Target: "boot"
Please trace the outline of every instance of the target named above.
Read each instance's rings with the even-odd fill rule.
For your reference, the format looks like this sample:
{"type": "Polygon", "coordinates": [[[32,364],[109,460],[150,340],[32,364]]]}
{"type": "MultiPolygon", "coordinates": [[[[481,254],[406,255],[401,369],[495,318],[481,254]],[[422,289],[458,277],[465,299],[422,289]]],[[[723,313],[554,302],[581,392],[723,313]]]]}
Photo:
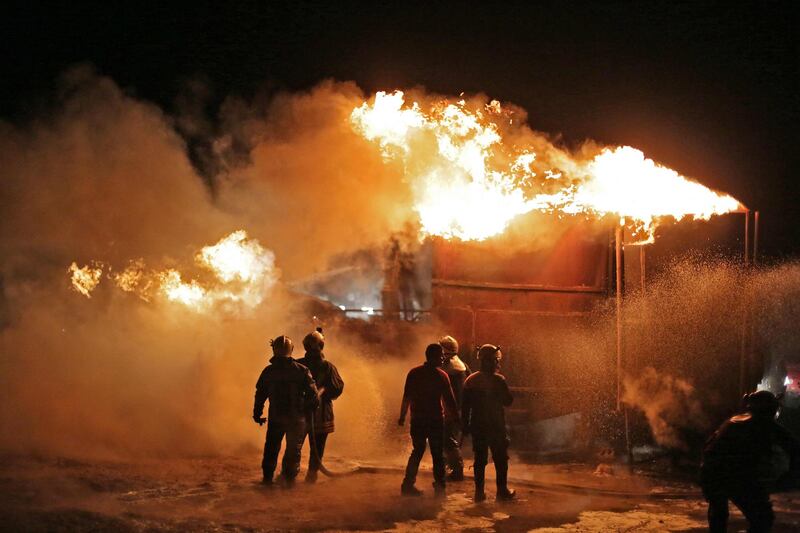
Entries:
{"type": "Polygon", "coordinates": [[[445,483],[438,482],[434,482],[433,485],[434,489],[434,493],[436,497],[445,497],[446,495],[446,487],[445,483]]]}
{"type": "Polygon", "coordinates": [[[318,472],[315,470],[308,470],[305,477],[305,482],[309,484],[313,484],[316,483],[318,476],[318,472]]]}
{"type": "Polygon", "coordinates": [[[484,490],[485,472],[485,467],[479,467],[475,466],[474,469],[475,493],[474,500],[476,503],[484,501],[486,497],[484,490]]]}
{"type": "Polygon", "coordinates": [[[502,464],[498,465],[495,461],[496,473],[497,478],[496,483],[497,490],[496,499],[505,501],[512,500],[515,496],[515,491],[508,489],[507,482],[508,464],[502,464]]]}
{"type": "Polygon", "coordinates": [[[417,497],[423,495],[423,491],[418,489],[412,484],[404,482],[401,486],[401,495],[406,496],[412,496],[417,497]]]}

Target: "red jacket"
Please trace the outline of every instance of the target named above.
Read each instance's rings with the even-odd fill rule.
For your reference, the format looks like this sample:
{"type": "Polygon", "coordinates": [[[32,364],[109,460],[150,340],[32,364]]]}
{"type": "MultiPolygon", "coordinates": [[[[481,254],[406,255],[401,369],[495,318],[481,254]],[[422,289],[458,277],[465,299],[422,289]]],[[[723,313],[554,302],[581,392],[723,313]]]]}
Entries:
{"type": "Polygon", "coordinates": [[[458,419],[457,406],[448,375],[441,369],[427,362],[412,369],[407,376],[404,390],[403,405],[409,404],[411,411],[411,420],[412,424],[416,423],[443,422],[445,415],[449,418],[458,419]]]}

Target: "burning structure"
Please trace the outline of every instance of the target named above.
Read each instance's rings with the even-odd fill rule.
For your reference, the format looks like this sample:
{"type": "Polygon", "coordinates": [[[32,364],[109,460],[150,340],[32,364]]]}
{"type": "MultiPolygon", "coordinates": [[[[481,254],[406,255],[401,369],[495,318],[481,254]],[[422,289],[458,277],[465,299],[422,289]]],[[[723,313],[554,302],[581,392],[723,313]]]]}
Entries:
{"type": "MultiPolygon", "coordinates": [[[[531,422],[581,412],[590,413],[615,395],[618,409],[622,402],[623,353],[621,301],[624,278],[623,234],[627,231],[634,245],[652,244],[658,224],[666,220],[702,219],[733,212],[746,212],[746,208],[731,196],[716,192],[646,158],[640,151],[630,147],[605,148],[588,145],[574,155],[552,145],[520,125],[520,110],[503,108],[497,101],[407,102],[402,92],[376,94],[374,100],[354,110],[351,119],[355,130],[378,145],[389,164],[400,164],[414,191],[421,230],[431,243],[432,267],[431,278],[432,312],[447,331],[463,340],[461,357],[473,362],[473,347],[486,342],[499,344],[506,355],[505,370],[521,400],[515,407],[518,423],[530,430],[531,422]],[[617,297],[617,332],[610,338],[598,334],[592,323],[611,296],[617,297]]],[[[393,312],[398,305],[392,300],[383,306],[393,312]]],[[[644,280],[644,253],[642,249],[640,271],[644,280]]],[[[396,293],[396,281],[391,281],[389,295],[396,293]]]]}

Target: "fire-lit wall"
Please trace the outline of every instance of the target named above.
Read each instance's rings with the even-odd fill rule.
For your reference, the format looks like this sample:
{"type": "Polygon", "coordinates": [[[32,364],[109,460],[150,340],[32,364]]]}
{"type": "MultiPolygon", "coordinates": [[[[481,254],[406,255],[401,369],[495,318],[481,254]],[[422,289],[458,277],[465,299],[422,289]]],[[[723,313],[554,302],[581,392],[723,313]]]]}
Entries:
{"type": "Polygon", "coordinates": [[[434,314],[461,343],[461,355],[471,366],[476,367],[475,346],[485,343],[499,344],[504,354],[503,371],[518,398],[512,418],[533,421],[583,410],[581,404],[611,390],[613,346],[600,346],[605,338],[592,339],[590,329],[594,310],[608,304],[612,250],[608,226],[576,220],[560,221],[552,217],[541,217],[529,223],[546,223],[549,231],[535,233],[528,241],[526,232],[511,232],[501,237],[481,242],[465,242],[438,238],[433,241],[433,266],[432,293],[434,314]]]}

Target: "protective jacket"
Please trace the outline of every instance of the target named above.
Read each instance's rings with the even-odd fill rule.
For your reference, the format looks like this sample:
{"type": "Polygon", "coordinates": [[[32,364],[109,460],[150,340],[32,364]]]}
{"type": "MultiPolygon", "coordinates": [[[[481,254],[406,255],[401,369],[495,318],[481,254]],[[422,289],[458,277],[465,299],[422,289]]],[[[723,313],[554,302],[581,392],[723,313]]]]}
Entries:
{"type": "Polygon", "coordinates": [[[513,398],[503,375],[481,371],[470,375],[464,383],[462,403],[462,421],[464,433],[471,433],[475,436],[484,436],[492,438],[506,435],[506,429],[504,407],[511,405],[513,398]]]}
{"type": "Polygon", "coordinates": [[[314,429],[316,433],[330,433],[334,431],[334,420],[333,401],[343,393],[344,383],[336,367],[324,357],[322,353],[315,354],[308,351],[298,362],[309,369],[318,389],[323,391],[320,397],[319,407],[314,412],[314,429]]]}
{"type": "Polygon", "coordinates": [[[701,483],[705,488],[740,487],[750,487],[769,490],[795,484],[800,470],[800,445],[787,430],[778,424],[772,417],[754,416],[749,412],[731,417],[709,438],[704,449],[701,470],[701,483]],[[776,457],[782,453],[788,460],[788,464],[776,470],[776,457]]]}
{"type": "Polygon", "coordinates": [[[448,375],[457,405],[461,407],[464,382],[471,372],[468,366],[456,355],[454,355],[445,361],[442,368],[448,375]]]}
{"type": "Polygon", "coordinates": [[[306,411],[315,408],[318,403],[318,398],[316,386],[309,369],[289,357],[282,357],[276,356],[270,359],[270,364],[262,372],[256,384],[255,396],[253,413],[255,418],[262,416],[265,400],[270,400],[268,415],[269,421],[289,423],[304,416],[306,411]]]}

